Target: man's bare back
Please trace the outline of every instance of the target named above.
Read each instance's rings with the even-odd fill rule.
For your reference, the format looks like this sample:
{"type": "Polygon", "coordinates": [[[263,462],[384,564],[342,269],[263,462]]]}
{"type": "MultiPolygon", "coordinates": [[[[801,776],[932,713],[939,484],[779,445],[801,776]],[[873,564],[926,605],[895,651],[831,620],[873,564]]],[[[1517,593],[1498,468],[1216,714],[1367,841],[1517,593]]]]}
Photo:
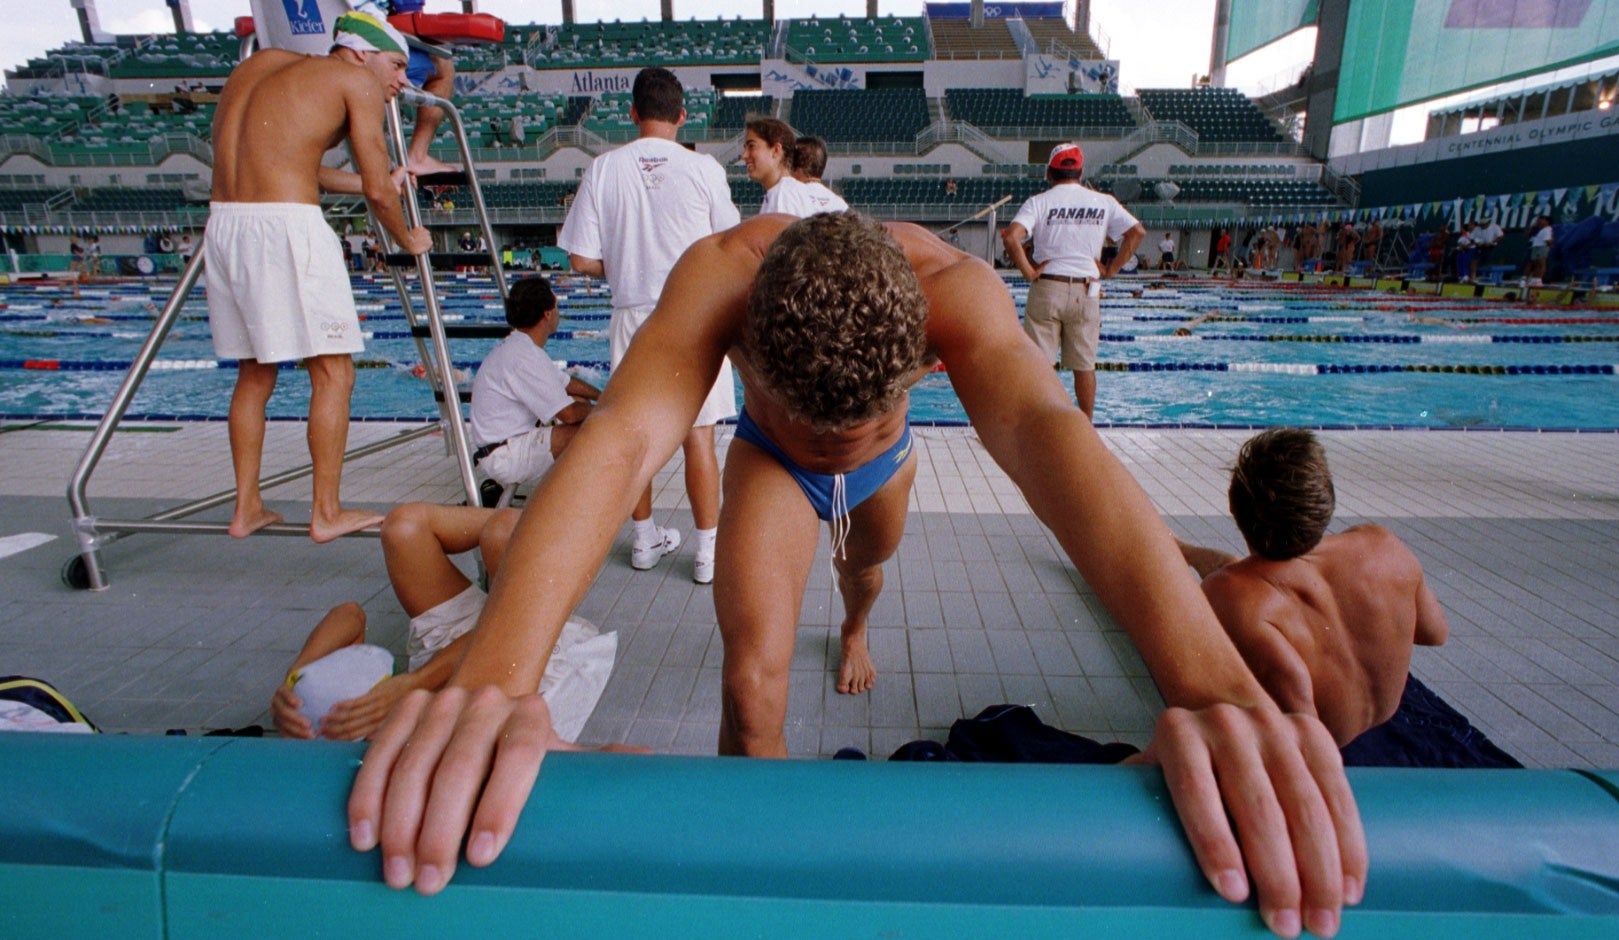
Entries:
{"type": "MultiPolygon", "coordinates": [[[[216,354],[239,361],[230,418],[237,501],[228,533],[239,538],[281,521],[281,515],[264,506],[258,478],[262,459],[264,407],[276,384],[276,362],[302,358],[311,379],[310,440],[314,496],[309,531],[315,542],[324,542],[382,521],[377,513],[342,507],[338,491],[358,330],[351,297],[333,296],[347,286],[336,243],[318,209],[322,189],[364,195],[374,214],[403,250],[417,255],[432,244],[426,229],[408,227],[398,197],[399,180],[392,174],[383,133],[384,103],[403,87],[406,58],[402,37],[380,37],[390,51],[373,44],[358,49],[335,41],[331,55],[315,57],[273,49],[261,50],[237,67],[226,82],[214,120],[213,211],[204,244],[216,354]],[[287,254],[273,257],[243,251],[242,244],[304,245],[314,258],[331,249],[330,263],[305,263],[287,254]],[[347,137],[357,174],[321,164],[325,153],[347,137]],[[238,219],[270,217],[278,238],[242,237],[238,219]],[[312,285],[302,292],[289,287],[291,296],[315,298],[319,311],[292,304],[268,285],[312,285]],[[249,275],[241,273],[249,264],[264,268],[249,275]]],[[[370,30],[382,29],[349,15],[338,19],[335,35],[345,36],[345,22],[370,30]]]]}
{"type": "Polygon", "coordinates": [[[1398,537],[1378,525],[1363,525],[1324,538],[1315,549],[1297,558],[1277,562],[1253,555],[1217,569],[1203,580],[1203,592],[1256,677],[1284,710],[1316,713],[1340,745],[1390,718],[1398,707],[1406,683],[1413,644],[1441,645],[1449,632],[1443,612],[1424,579],[1420,563],[1398,537]]]}

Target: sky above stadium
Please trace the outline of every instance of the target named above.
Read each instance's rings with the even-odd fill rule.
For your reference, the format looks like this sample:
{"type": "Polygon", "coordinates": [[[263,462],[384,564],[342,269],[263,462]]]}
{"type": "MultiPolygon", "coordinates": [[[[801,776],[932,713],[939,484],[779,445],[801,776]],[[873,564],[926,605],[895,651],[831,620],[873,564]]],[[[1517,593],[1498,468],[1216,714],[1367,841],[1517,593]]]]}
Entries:
{"type": "MultiPolygon", "coordinates": [[[[1092,0],[1093,16],[1113,58],[1120,60],[1125,90],[1141,87],[1184,87],[1208,67],[1214,0],[1092,0]]],[[[77,18],[68,0],[4,0],[6,29],[0,32],[0,63],[9,69],[81,35],[77,18]]],[[[97,0],[101,28],[112,33],[172,32],[174,20],[164,0],[97,0]]],[[[561,22],[561,0],[479,0],[478,9],[515,22],[561,22]]],[[[658,18],[659,0],[574,0],[578,20],[658,18]]],[[[249,0],[191,0],[190,7],[197,30],[230,29],[236,16],[248,13],[249,0]]],[[[777,18],[865,14],[865,3],[848,0],[777,0],[777,18]]],[[[677,18],[733,16],[749,7],[732,0],[673,0],[677,18]]],[[[920,16],[923,0],[885,0],[878,5],[884,15],[920,16]]],[[[428,12],[460,10],[460,0],[427,0],[428,12]]],[[[1281,61],[1272,70],[1294,63],[1281,61]]],[[[756,17],[760,6],[750,7],[756,17]]],[[[1298,59],[1308,59],[1308,49],[1298,59]]]]}

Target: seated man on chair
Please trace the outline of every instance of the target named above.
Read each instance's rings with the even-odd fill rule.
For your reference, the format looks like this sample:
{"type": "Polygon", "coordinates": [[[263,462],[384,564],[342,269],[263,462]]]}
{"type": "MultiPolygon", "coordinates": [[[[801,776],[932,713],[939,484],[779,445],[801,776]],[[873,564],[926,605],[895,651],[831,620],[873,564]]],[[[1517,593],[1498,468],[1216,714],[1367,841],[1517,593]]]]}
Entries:
{"type": "Polygon", "coordinates": [[[1358,525],[1338,534],[1324,535],[1335,508],[1334,488],[1323,449],[1310,431],[1294,428],[1271,428],[1245,442],[1231,474],[1229,508],[1252,554],[1241,559],[1218,550],[1181,543],[1183,557],[1203,577],[1202,590],[1254,675],[1285,711],[1317,715],[1341,746],[1394,715],[1405,689],[1413,645],[1441,645],[1448,636],[1447,618],[1425,580],[1420,562],[1398,537],[1379,525],[1358,525]]]}
{"type": "Polygon", "coordinates": [[[559,303],[544,276],[532,276],[513,283],[506,304],[506,319],[513,331],[486,356],[473,381],[470,429],[475,465],[500,487],[507,488],[538,479],[564,449],[588,415],[601,390],[575,376],[563,374],[543,349],[560,322],[559,303]]]}

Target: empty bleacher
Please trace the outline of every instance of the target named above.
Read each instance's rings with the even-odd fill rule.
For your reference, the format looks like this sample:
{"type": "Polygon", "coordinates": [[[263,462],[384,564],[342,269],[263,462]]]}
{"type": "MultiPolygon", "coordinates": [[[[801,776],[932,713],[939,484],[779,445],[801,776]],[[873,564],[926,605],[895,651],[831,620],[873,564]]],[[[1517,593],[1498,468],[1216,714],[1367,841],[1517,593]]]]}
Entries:
{"type": "Polygon", "coordinates": [[[750,115],[773,115],[775,107],[775,98],[769,95],[742,95],[738,96],[723,96],[717,101],[711,127],[716,129],[741,131],[750,115]]]}
{"type": "Polygon", "coordinates": [[[952,194],[947,185],[948,178],[935,176],[919,177],[852,177],[843,181],[843,197],[853,208],[924,204],[958,204],[963,207],[964,215],[1009,195],[1013,199],[1003,210],[1004,214],[1012,212],[1031,196],[1047,189],[1045,180],[1023,177],[983,177],[955,178],[956,189],[952,194]]]}
{"type": "Polygon", "coordinates": [[[1018,88],[954,88],[946,90],[945,100],[951,119],[970,123],[995,136],[999,129],[1015,135],[1020,128],[1056,129],[1066,136],[1076,129],[1113,130],[1136,127],[1136,123],[1123,99],[1118,95],[1092,94],[1026,97],[1018,88]]]}
{"type": "Polygon", "coordinates": [[[1138,93],[1141,104],[1154,120],[1180,122],[1198,134],[1201,141],[1213,143],[1248,142],[1268,143],[1285,142],[1284,138],[1251,100],[1235,89],[1206,87],[1193,89],[1142,89],[1138,93]]]}
{"type": "Polygon", "coordinates": [[[912,142],[930,123],[926,93],[920,88],[900,89],[828,90],[804,90],[796,92],[792,100],[791,123],[802,134],[815,134],[830,142],[912,142]]]}
{"type": "Polygon", "coordinates": [[[102,106],[103,100],[96,97],[72,96],[42,96],[22,97],[0,96],[0,136],[12,134],[47,138],[81,123],[89,114],[102,106]]]}
{"type": "Polygon", "coordinates": [[[92,212],[166,212],[184,208],[188,203],[182,191],[174,188],[142,188],[109,187],[85,190],[69,209],[73,211],[92,212]]]}
{"type": "Polygon", "coordinates": [[[935,59],[1019,59],[1022,55],[1005,22],[999,19],[986,20],[982,27],[974,27],[966,20],[943,19],[929,21],[935,59]]]}
{"type": "Polygon", "coordinates": [[[839,16],[788,21],[786,40],[787,45],[818,62],[838,63],[861,62],[921,62],[929,59],[932,51],[927,38],[927,22],[921,17],[890,17],[866,18],[839,16]]]}
{"type": "Polygon", "coordinates": [[[0,189],[0,212],[20,212],[28,205],[42,205],[62,193],[63,189],[37,188],[25,189],[0,189]]]}
{"type": "Polygon", "coordinates": [[[114,78],[222,78],[227,76],[238,60],[240,44],[236,36],[228,32],[166,34],[138,38],[141,44],[110,66],[110,75],[114,78]]]}
{"type": "Polygon", "coordinates": [[[1059,17],[1024,18],[1024,23],[1039,50],[1043,52],[1051,51],[1051,43],[1055,41],[1085,60],[1103,60],[1105,56],[1090,36],[1074,31],[1065,20],[1059,17]]]}
{"type": "MultiPolygon", "coordinates": [[[[632,98],[631,92],[605,92],[597,96],[593,106],[581,122],[585,128],[601,135],[617,138],[635,134],[636,128],[630,117],[632,98]]],[[[712,122],[716,104],[716,93],[709,89],[685,89],[684,104],[687,114],[685,128],[697,133],[704,131],[712,122]]]]}
{"type": "Polygon", "coordinates": [[[694,20],[668,23],[656,21],[579,23],[557,27],[530,27],[521,37],[524,60],[534,68],[637,67],[653,63],[667,67],[759,63],[770,26],[762,19],[737,19],[731,20],[694,20]]]}

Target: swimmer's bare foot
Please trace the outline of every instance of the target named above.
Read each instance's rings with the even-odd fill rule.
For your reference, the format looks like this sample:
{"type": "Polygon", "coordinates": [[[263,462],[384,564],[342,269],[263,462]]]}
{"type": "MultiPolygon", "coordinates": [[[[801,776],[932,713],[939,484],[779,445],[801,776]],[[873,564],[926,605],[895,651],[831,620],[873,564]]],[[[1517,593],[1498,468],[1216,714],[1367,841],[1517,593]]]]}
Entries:
{"type": "Polygon", "coordinates": [[[265,527],[283,521],[283,516],[262,506],[262,504],[252,511],[238,507],[227,530],[230,536],[236,538],[244,538],[265,527]]]}
{"type": "Polygon", "coordinates": [[[350,533],[380,525],[384,516],[367,510],[347,509],[340,509],[336,515],[328,519],[311,518],[310,533],[312,540],[317,543],[325,543],[350,533]]]}
{"type": "Polygon", "coordinates": [[[407,165],[410,172],[419,177],[424,175],[440,173],[460,172],[462,168],[439,160],[430,156],[423,156],[419,157],[412,155],[407,158],[407,165]]]}
{"type": "Polygon", "coordinates": [[[842,638],[842,659],[837,690],[841,694],[859,694],[867,692],[873,687],[877,674],[869,653],[865,627],[861,626],[858,630],[846,631],[842,638]]]}

